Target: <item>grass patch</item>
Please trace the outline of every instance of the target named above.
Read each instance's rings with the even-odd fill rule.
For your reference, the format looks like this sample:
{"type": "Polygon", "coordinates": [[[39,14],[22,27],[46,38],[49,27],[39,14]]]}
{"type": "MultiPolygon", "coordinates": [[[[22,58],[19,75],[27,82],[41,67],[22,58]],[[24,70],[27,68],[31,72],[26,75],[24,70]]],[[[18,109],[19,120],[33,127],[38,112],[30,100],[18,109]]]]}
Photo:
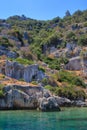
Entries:
{"type": "Polygon", "coordinates": [[[18,58],[14,59],[12,58],[8,58],[8,60],[13,61],[15,61],[21,64],[26,65],[31,65],[35,63],[31,60],[24,59],[22,58],[18,58]]]}

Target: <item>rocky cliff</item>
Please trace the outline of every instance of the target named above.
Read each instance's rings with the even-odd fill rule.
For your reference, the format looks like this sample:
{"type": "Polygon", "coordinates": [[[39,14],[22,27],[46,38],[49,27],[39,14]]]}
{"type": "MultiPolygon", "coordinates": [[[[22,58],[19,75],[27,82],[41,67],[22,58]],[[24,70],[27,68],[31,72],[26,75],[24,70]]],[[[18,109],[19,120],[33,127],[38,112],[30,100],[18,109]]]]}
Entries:
{"type": "Polygon", "coordinates": [[[29,85],[18,85],[12,84],[14,85],[9,85],[4,87],[3,90],[4,95],[1,97],[0,98],[0,109],[28,109],[38,109],[42,111],[60,111],[60,106],[87,106],[87,102],[85,102],[81,100],[76,101],[72,101],[66,98],[60,97],[53,95],[47,90],[45,89],[41,86],[33,86],[33,87],[29,85]]]}

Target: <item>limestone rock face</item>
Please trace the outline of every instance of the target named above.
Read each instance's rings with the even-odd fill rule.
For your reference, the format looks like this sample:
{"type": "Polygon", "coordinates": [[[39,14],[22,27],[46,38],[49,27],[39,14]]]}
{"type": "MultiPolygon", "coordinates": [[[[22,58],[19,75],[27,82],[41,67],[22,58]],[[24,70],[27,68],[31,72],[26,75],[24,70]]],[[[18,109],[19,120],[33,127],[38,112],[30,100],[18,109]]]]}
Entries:
{"type": "Polygon", "coordinates": [[[7,108],[35,108],[35,106],[36,108],[35,103],[37,103],[37,98],[36,100],[35,96],[30,96],[23,92],[23,91],[15,89],[12,90],[11,90],[7,93],[6,97],[7,101],[7,108]]]}
{"type": "Polygon", "coordinates": [[[33,80],[42,80],[45,76],[45,74],[41,71],[38,69],[38,65],[36,64],[31,65],[27,66],[24,66],[16,62],[6,61],[5,68],[5,75],[19,80],[20,79],[24,79],[24,81],[29,82],[31,82],[33,80]]]}
{"type": "Polygon", "coordinates": [[[38,72],[38,65],[31,65],[24,68],[24,73],[23,77],[26,82],[28,82],[32,81],[32,77],[34,80],[38,72]]]}
{"type": "Polygon", "coordinates": [[[23,78],[24,69],[23,65],[21,65],[16,62],[14,62],[6,61],[5,70],[5,75],[13,78],[19,79],[23,78]]]}
{"type": "Polygon", "coordinates": [[[56,96],[52,95],[51,94],[48,90],[46,90],[41,86],[28,86],[12,85],[8,85],[10,86],[6,86],[3,88],[4,96],[2,97],[0,97],[0,109],[38,109],[42,111],[60,111],[60,107],[58,106],[79,106],[77,107],[82,106],[87,106],[87,102],[81,100],[73,101],[69,100],[69,99],[56,96]]]}
{"type": "Polygon", "coordinates": [[[1,97],[0,102],[0,109],[5,109],[6,108],[6,104],[5,99],[2,99],[1,97]]]}
{"type": "Polygon", "coordinates": [[[43,88],[39,86],[31,87],[33,86],[23,86],[13,85],[11,86],[7,86],[3,88],[3,93],[4,91],[5,95],[4,97],[0,99],[0,109],[15,109],[13,108],[19,109],[23,108],[28,109],[30,108],[31,109],[33,108],[34,109],[38,107],[38,100],[39,96],[37,96],[37,93],[40,93],[41,97],[40,95],[41,98],[43,94],[43,88]]]}
{"type": "Polygon", "coordinates": [[[13,85],[11,86],[5,86],[3,89],[3,91],[5,95],[3,98],[0,98],[0,109],[34,109],[38,108],[42,111],[56,111],[54,110],[58,111],[60,110],[59,106],[55,98],[56,97],[50,96],[52,95],[48,93],[50,92],[46,92],[46,91],[43,87],[39,86],[31,87],[33,86],[25,86],[13,85]]]}

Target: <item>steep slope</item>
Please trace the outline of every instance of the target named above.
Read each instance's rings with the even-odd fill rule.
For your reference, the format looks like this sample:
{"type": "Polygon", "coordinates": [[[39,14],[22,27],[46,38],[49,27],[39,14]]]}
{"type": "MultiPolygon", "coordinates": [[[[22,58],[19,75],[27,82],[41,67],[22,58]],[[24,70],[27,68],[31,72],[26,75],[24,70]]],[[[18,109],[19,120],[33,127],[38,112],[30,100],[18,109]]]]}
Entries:
{"type": "MultiPolygon", "coordinates": [[[[80,100],[86,99],[86,89],[87,67],[87,55],[86,57],[87,49],[87,10],[83,11],[78,10],[72,15],[68,15],[66,16],[62,19],[58,17],[48,21],[44,21],[36,20],[22,16],[12,16],[5,20],[0,19],[0,73],[1,73],[8,77],[10,83],[14,82],[14,80],[19,80],[20,84],[21,84],[20,80],[25,82],[21,82],[24,84],[29,84],[26,82],[31,82],[34,84],[40,84],[47,89],[48,89],[54,94],[69,98],[69,99],[80,100]],[[11,79],[11,78],[15,78],[16,79],[11,79]]],[[[7,77],[2,80],[0,82],[4,84],[7,83],[6,79],[8,78],[7,77]]]]}

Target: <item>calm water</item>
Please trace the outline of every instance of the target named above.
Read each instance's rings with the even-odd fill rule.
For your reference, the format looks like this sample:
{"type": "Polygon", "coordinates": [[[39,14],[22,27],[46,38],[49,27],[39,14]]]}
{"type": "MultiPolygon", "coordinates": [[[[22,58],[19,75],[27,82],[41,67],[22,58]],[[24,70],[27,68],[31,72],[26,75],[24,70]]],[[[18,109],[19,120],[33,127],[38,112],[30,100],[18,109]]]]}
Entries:
{"type": "Polygon", "coordinates": [[[87,108],[67,108],[69,109],[65,109],[61,112],[45,112],[43,113],[44,112],[30,111],[0,111],[0,130],[87,130],[87,108]]]}

